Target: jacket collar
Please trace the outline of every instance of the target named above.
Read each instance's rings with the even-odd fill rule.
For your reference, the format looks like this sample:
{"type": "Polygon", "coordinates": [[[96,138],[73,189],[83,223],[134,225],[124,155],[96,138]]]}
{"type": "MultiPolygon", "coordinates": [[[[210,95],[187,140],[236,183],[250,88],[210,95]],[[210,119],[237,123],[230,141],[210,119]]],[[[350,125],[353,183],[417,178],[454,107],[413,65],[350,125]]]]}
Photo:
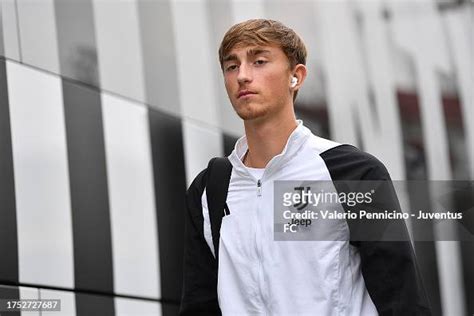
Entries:
{"type": "MultiPolygon", "coordinates": [[[[297,126],[293,132],[290,135],[282,152],[272,158],[266,166],[264,174],[262,178],[266,178],[286,164],[294,155],[298,153],[301,147],[306,141],[312,133],[308,128],[304,126],[302,120],[297,120],[297,126]]],[[[242,136],[236,143],[234,149],[230,155],[229,159],[234,169],[242,175],[251,176],[245,165],[243,164],[242,159],[248,148],[247,140],[246,136],[242,136]]]]}

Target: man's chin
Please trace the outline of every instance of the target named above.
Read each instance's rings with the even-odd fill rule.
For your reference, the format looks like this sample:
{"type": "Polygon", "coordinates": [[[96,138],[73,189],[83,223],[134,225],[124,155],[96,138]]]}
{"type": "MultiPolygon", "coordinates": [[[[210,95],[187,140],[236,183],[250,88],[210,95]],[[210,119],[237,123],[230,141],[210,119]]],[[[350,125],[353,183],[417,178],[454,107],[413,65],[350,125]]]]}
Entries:
{"type": "Polygon", "coordinates": [[[252,105],[248,104],[243,106],[239,108],[234,108],[235,111],[240,118],[245,121],[260,119],[265,117],[267,113],[267,109],[262,108],[262,105],[252,105]]]}
{"type": "Polygon", "coordinates": [[[237,112],[238,116],[243,120],[246,121],[253,121],[257,120],[262,119],[266,116],[266,112],[262,111],[260,112],[247,112],[241,113],[243,112],[237,112]]]}

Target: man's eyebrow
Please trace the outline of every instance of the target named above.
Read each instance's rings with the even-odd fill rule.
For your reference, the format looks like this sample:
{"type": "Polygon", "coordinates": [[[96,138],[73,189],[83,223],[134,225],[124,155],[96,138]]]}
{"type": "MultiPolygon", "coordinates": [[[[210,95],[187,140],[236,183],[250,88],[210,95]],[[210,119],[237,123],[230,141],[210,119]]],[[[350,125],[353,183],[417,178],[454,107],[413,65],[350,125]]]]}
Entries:
{"type": "MultiPolygon", "coordinates": [[[[250,49],[247,51],[247,55],[251,56],[255,56],[261,54],[271,54],[271,51],[265,49],[255,48],[254,49],[250,49]]],[[[223,62],[239,60],[235,54],[231,54],[224,57],[223,62]]]]}
{"type": "Polygon", "coordinates": [[[223,62],[232,61],[237,60],[237,56],[234,54],[230,54],[232,55],[228,55],[224,57],[223,62]]]}
{"type": "Polygon", "coordinates": [[[247,55],[253,55],[253,56],[261,54],[268,54],[272,53],[268,50],[257,48],[253,48],[255,49],[251,49],[247,51],[247,55]]]}

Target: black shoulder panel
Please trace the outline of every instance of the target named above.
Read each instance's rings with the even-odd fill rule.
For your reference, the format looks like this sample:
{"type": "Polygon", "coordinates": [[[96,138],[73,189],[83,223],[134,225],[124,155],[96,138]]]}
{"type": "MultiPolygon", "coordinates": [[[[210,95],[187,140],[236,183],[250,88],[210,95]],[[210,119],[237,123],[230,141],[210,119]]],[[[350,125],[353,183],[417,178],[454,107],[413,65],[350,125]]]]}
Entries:
{"type": "Polygon", "coordinates": [[[219,260],[219,251],[220,230],[225,208],[232,168],[232,165],[228,158],[217,157],[219,158],[214,158],[210,161],[207,169],[208,171],[208,177],[206,193],[207,197],[212,236],[216,259],[219,260]]]}
{"type": "Polygon", "coordinates": [[[390,180],[390,177],[386,168],[377,158],[350,145],[339,145],[320,154],[324,161],[329,171],[333,181],[348,180],[390,180]]]}
{"type": "Polygon", "coordinates": [[[183,289],[180,311],[180,315],[222,315],[218,305],[217,292],[217,262],[205,240],[203,233],[203,220],[201,199],[207,180],[207,171],[203,170],[194,180],[188,189],[186,195],[185,226],[184,264],[183,289]]]}
{"type": "MultiPolygon", "coordinates": [[[[418,269],[415,257],[404,221],[396,221],[396,229],[402,234],[406,234],[405,241],[377,241],[377,239],[368,241],[352,241],[353,235],[360,231],[374,231],[376,236],[382,235],[386,223],[365,222],[359,221],[355,224],[348,221],[349,228],[351,232],[351,244],[358,248],[361,259],[361,269],[367,289],[380,315],[432,315],[429,306],[418,269]]],[[[380,207],[401,209],[388,172],[384,165],[375,157],[350,145],[339,145],[320,154],[326,165],[333,181],[357,181],[361,180],[384,181],[382,198],[375,205],[374,210],[380,207]]],[[[345,190],[345,184],[335,183],[336,190],[340,192],[345,190]]],[[[367,206],[369,210],[373,206],[367,206]]]]}

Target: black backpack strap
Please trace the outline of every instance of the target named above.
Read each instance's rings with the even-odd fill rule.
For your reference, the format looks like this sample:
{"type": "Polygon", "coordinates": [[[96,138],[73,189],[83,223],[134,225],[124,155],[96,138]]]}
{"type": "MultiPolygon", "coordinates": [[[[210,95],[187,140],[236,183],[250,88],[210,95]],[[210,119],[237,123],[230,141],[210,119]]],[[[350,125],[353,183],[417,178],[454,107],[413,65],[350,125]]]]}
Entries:
{"type": "Polygon", "coordinates": [[[210,160],[207,170],[208,175],[207,180],[206,191],[211,227],[212,236],[216,259],[218,259],[218,254],[220,234],[220,230],[225,207],[232,168],[232,166],[228,158],[217,157],[210,160]]]}

